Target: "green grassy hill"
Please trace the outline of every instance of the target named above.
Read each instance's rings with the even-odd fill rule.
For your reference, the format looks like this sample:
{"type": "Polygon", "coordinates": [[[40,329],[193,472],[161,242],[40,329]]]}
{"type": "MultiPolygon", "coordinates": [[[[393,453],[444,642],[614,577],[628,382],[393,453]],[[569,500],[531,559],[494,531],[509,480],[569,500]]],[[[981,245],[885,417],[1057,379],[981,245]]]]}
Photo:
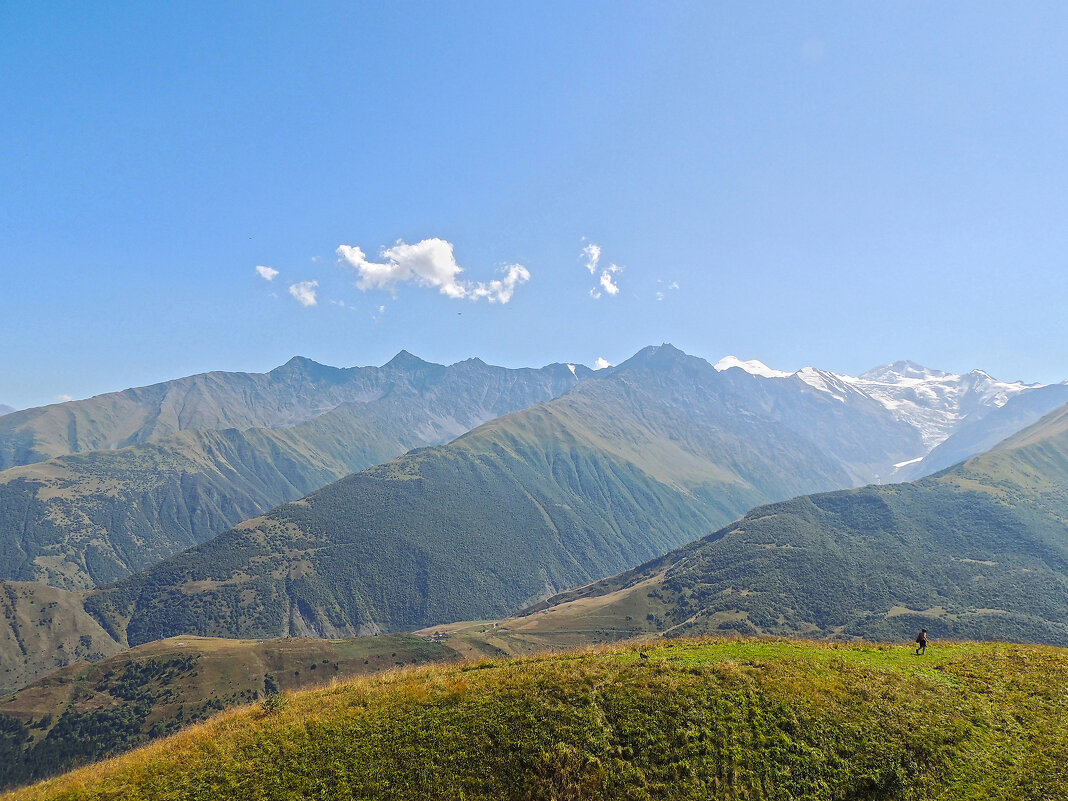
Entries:
{"type": "Polygon", "coordinates": [[[413,451],[402,458],[346,478],[295,503],[288,504],[94,595],[87,606],[118,640],[135,644],[176,634],[271,637],[286,634],[338,637],[384,630],[404,630],[453,620],[502,616],[538,599],[642,562],[731,519],[756,503],[818,488],[849,485],[849,475],[818,447],[781,425],[754,414],[709,364],[667,347],[649,349],[606,376],[589,379],[556,400],[494,420],[446,446],[413,451]]]}
{"type": "Polygon", "coordinates": [[[253,799],[258,798],[419,799],[637,799],[976,799],[1063,798],[1068,775],[1068,722],[1063,713],[1068,697],[1068,654],[1053,648],[957,643],[914,656],[909,646],[833,646],[784,641],[696,640],[645,646],[648,659],[634,645],[554,656],[413,669],[292,695],[272,712],[259,705],[228,713],[132,753],[6,796],[12,799],[253,799]]]}
{"type": "Polygon", "coordinates": [[[55,775],[81,764],[123,752],[235,706],[243,706],[268,694],[324,685],[337,680],[434,661],[456,660],[458,654],[440,643],[412,635],[398,634],[341,641],[290,639],[259,641],[185,637],[147,644],[92,664],[78,663],[62,669],[14,693],[0,697],[0,789],[55,775]]]}
{"type": "Polygon", "coordinates": [[[536,642],[586,643],[655,632],[670,636],[716,631],[891,639],[907,638],[926,626],[933,636],[1068,644],[1068,407],[1063,407],[989,452],[938,475],[909,484],[879,486],[801,497],[755,509],[722,530],[629,572],[560,595],[539,606],[529,618],[502,623],[536,642]]]}
{"type": "MultiPolygon", "coordinates": [[[[497,368],[472,360],[447,367],[432,365],[403,354],[384,367],[337,370],[300,359],[263,376],[213,374],[140,390],[45,409],[30,419],[39,435],[58,409],[93,421],[107,398],[138,420],[152,411],[153,426],[136,434],[151,441],[117,449],[67,455],[0,472],[0,579],[38,581],[69,589],[81,589],[113,581],[204,541],[246,519],[287,501],[295,500],[347,474],[386,461],[416,447],[445,442],[494,417],[558,396],[590,371],[556,364],[539,370],[497,368]],[[142,393],[154,398],[160,392],[184,410],[172,426],[162,426],[163,408],[150,407],[142,393]],[[215,429],[222,421],[278,423],[314,413],[313,418],[284,427],[215,429]],[[163,437],[161,427],[171,430],[180,423],[184,430],[163,437]],[[213,408],[215,417],[193,412],[213,408]]],[[[74,444],[63,438],[58,446],[86,449],[84,436],[74,444]]],[[[5,434],[0,424],[0,449],[5,434]]]]}

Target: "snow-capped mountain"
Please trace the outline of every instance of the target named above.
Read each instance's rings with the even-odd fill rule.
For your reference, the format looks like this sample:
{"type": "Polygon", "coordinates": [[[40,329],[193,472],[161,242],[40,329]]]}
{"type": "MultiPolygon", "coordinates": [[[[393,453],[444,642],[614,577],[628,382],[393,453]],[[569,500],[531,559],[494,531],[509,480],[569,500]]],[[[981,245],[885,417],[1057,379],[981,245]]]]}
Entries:
{"type": "Polygon", "coordinates": [[[734,356],[726,356],[714,365],[716,370],[722,372],[732,367],[737,367],[750,374],[768,378],[782,378],[790,376],[791,373],[774,369],[757,360],[743,361],[734,356]]]}
{"type": "Polygon", "coordinates": [[[914,424],[920,431],[928,451],[946,439],[966,420],[981,418],[991,411],[1005,405],[1010,398],[1026,390],[1042,386],[1038,384],[1009,383],[997,380],[979,369],[962,375],[929,369],[906,361],[874,368],[851,380],[857,387],[886,406],[902,418],[914,424]]]}
{"type": "Polygon", "coordinates": [[[798,381],[847,405],[873,401],[885,409],[898,421],[907,425],[918,433],[917,452],[895,464],[894,468],[901,468],[919,461],[966,423],[974,425],[989,413],[1004,406],[1009,400],[1043,385],[1000,381],[978,369],[963,375],[927,368],[910,361],[900,361],[876,367],[854,377],[808,366],[792,373],[774,369],[756,360],[745,361],[729,355],[718,362],[715,367],[719,372],[737,368],[758,377],[775,381],[798,381]]]}

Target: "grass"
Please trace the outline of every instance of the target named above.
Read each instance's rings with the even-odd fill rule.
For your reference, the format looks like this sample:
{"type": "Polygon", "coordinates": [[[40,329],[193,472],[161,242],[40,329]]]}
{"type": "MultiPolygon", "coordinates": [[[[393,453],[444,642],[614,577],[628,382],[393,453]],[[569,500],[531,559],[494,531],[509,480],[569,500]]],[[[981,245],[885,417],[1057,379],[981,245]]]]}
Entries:
{"type": "Polygon", "coordinates": [[[224,709],[248,704],[267,692],[290,691],[322,686],[333,680],[368,675],[401,666],[458,659],[459,654],[443,644],[409,634],[395,634],[336,641],[291,638],[262,641],[184,637],[146,644],[93,664],[72,665],[10,695],[0,696],[0,790],[57,775],[87,762],[122,753],[203,720],[224,709]]]}
{"type": "Polygon", "coordinates": [[[1065,799],[1068,785],[1068,652],[1056,648],[963,643],[939,644],[918,658],[908,646],[838,645],[762,639],[698,640],[623,645],[555,655],[415,668],[290,695],[284,707],[266,714],[259,705],[232,711],[145,748],[15,793],[4,799],[213,799],[217,798],[448,799],[732,798],[761,799],[1065,799]]]}

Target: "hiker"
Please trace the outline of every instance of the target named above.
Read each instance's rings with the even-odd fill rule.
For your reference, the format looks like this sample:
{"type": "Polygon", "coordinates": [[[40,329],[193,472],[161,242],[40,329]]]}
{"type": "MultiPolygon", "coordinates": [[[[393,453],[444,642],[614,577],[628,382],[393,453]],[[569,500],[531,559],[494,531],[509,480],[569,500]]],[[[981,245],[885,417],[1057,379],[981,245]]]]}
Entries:
{"type": "Polygon", "coordinates": [[[923,628],[917,636],[916,641],[918,645],[916,652],[916,655],[924,655],[928,642],[927,633],[927,629],[923,628]]]}

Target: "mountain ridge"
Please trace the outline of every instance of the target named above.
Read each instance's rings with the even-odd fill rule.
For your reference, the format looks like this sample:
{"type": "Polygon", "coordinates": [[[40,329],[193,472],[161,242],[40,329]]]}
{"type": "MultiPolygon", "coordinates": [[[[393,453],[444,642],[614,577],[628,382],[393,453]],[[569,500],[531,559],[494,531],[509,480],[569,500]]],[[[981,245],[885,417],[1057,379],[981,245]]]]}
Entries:
{"type": "Polygon", "coordinates": [[[274,636],[285,633],[330,636],[412,628],[464,617],[497,616],[527,601],[636,563],[740,514],[762,498],[791,496],[806,486],[848,486],[850,475],[817,446],[776,421],[756,415],[731,390],[731,381],[700,359],[661,347],[589,378],[557,398],[488,422],[447,445],[425,448],[344,479],[297,502],[283,506],[93,596],[89,607],[103,621],[132,621],[112,634],[133,644],[184,630],[212,636],[274,636]]]}
{"type": "Polygon", "coordinates": [[[634,569],[544,601],[502,625],[542,642],[561,639],[574,647],[592,628],[608,639],[649,634],[671,636],[717,631],[891,640],[910,637],[924,625],[935,638],[1006,639],[1068,645],[1068,473],[1068,406],[1063,406],[988,452],[935,475],[906,484],[878,485],[801,497],[756,508],[722,529],[634,569]]]}
{"type": "MultiPolygon", "coordinates": [[[[349,395],[358,395],[306,420],[286,427],[187,429],[122,448],[70,454],[0,471],[0,578],[45,581],[71,590],[109,582],[204,541],[245,519],[287,501],[292,501],[350,473],[389,460],[413,448],[446,442],[487,420],[558,395],[573,386],[589,371],[560,365],[512,370],[467,361],[447,367],[405,361],[409,366],[363,373],[363,385],[350,385],[349,395]]],[[[309,359],[294,359],[281,367],[283,385],[295,393],[304,379],[322,382],[309,359]]],[[[331,377],[344,373],[338,368],[324,368],[331,377]]]]}
{"type": "Polygon", "coordinates": [[[960,374],[929,368],[907,360],[876,366],[855,377],[811,367],[804,367],[792,373],[773,369],[756,360],[745,362],[732,355],[717,361],[717,369],[728,370],[736,368],[770,381],[801,380],[845,403],[858,394],[878,402],[900,421],[914,427],[921,434],[922,446],[905,461],[917,461],[948,438],[964,423],[977,421],[994,409],[1004,406],[1011,397],[1038,389],[1044,385],[999,381],[980,369],[960,374]]]}
{"type": "MultiPolygon", "coordinates": [[[[433,365],[403,351],[382,367],[329,367],[299,355],[265,373],[212,371],[72,401],[12,412],[0,422],[0,469],[30,464],[66,454],[123,447],[156,439],[189,429],[284,427],[302,422],[348,401],[367,402],[381,398],[393,381],[404,380],[405,371],[446,373],[454,366],[433,365]]],[[[564,366],[552,365],[540,370],[562,374],[564,366]]],[[[579,364],[577,369],[581,378],[593,371],[579,364]]],[[[535,372],[540,368],[519,368],[535,372]]]]}

